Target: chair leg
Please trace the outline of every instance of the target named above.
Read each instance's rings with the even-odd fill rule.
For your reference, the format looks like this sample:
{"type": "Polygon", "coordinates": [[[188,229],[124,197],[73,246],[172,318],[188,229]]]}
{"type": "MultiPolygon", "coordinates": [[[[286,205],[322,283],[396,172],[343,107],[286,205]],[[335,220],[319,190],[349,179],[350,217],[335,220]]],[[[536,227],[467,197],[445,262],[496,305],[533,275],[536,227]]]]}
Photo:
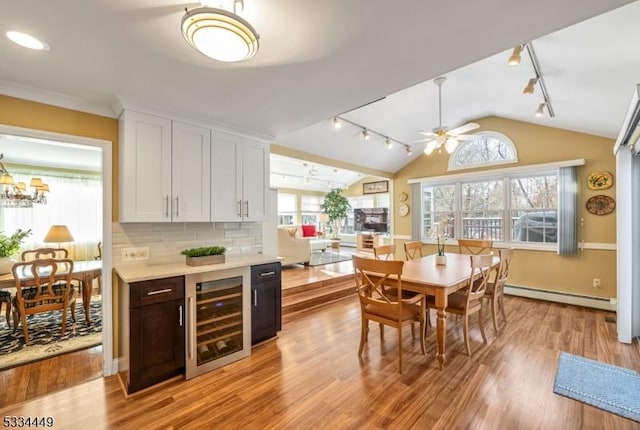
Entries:
{"type": "Polygon", "coordinates": [[[384,324],[380,323],[379,322],[380,333],[380,337],[381,341],[384,341],[384,324]]]}
{"type": "Polygon", "coordinates": [[[425,337],[426,325],[424,320],[420,320],[420,331],[421,337],[420,335],[421,346],[421,350],[423,355],[427,355],[426,354],[425,337]]]}
{"type": "Polygon", "coordinates": [[[478,311],[479,319],[479,324],[482,337],[485,344],[487,343],[487,341],[484,329],[482,314],[482,307],[483,309],[482,305],[478,311]]]}
{"type": "Polygon", "coordinates": [[[494,294],[494,296],[490,298],[491,304],[491,311],[494,330],[497,336],[498,332],[497,319],[498,296],[494,294]]]}
{"type": "Polygon", "coordinates": [[[359,348],[358,355],[361,356],[363,351],[364,345],[367,341],[368,335],[368,320],[364,318],[362,318],[361,329],[361,335],[360,344],[359,348]]]}
{"type": "Polygon", "coordinates": [[[504,318],[505,323],[507,322],[506,313],[505,314],[504,303],[503,298],[504,298],[503,294],[500,294],[498,297],[499,302],[499,306],[501,313],[503,320],[504,318]]]}
{"type": "Polygon", "coordinates": [[[12,304],[11,303],[11,299],[9,298],[10,299],[5,302],[6,304],[6,306],[5,315],[9,329],[11,328],[10,316],[12,304]]]}
{"type": "Polygon", "coordinates": [[[465,313],[464,318],[463,331],[466,348],[467,353],[470,357],[471,356],[470,343],[469,344],[468,325],[468,313],[465,313]]]}
{"type": "Polygon", "coordinates": [[[23,334],[25,343],[25,345],[27,345],[29,341],[28,329],[27,325],[27,321],[26,316],[24,312],[21,313],[21,318],[23,334]]]}
{"type": "Polygon", "coordinates": [[[402,374],[402,326],[401,324],[398,328],[398,344],[399,362],[399,373],[402,374]]]}
{"type": "Polygon", "coordinates": [[[414,323],[412,320],[411,325],[411,329],[412,339],[415,339],[415,330],[414,323]]]}

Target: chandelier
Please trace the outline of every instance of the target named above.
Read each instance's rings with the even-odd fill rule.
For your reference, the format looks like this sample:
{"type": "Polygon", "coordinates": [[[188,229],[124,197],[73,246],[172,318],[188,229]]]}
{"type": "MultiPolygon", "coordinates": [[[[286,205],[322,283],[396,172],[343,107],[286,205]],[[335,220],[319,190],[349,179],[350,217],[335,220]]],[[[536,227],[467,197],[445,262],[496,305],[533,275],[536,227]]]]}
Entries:
{"type": "Polygon", "coordinates": [[[1,160],[5,157],[0,152],[0,184],[3,188],[0,195],[1,206],[9,208],[32,208],[34,203],[39,204],[47,204],[46,192],[50,192],[48,184],[42,182],[41,178],[32,178],[30,182],[30,187],[34,188],[33,194],[27,193],[27,188],[25,182],[16,182],[7,170],[1,160]]]}

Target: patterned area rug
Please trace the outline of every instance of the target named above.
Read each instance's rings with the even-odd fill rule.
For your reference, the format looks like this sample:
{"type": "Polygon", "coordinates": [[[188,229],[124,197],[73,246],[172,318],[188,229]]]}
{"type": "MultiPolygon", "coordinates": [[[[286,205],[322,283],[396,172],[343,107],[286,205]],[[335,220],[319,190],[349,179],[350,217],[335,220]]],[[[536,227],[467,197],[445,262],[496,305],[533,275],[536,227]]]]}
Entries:
{"type": "Polygon", "coordinates": [[[25,346],[21,323],[15,333],[7,325],[3,315],[0,319],[0,370],[9,368],[62,354],[87,348],[101,344],[102,338],[101,300],[94,297],[90,307],[92,325],[87,327],[84,315],[84,309],[81,303],[77,303],[75,309],[76,323],[72,321],[68,313],[65,335],[61,335],[61,311],[54,311],[28,316],[29,338],[29,345],[25,346]]]}
{"type": "Polygon", "coordinates": [[[352,259],[351,253],[343,252],[337,253],[326,250],[325,252],[320,251],[316,252],[312,252],[310,257],[309,266],[314,266],[345,261],[352,259]]]}

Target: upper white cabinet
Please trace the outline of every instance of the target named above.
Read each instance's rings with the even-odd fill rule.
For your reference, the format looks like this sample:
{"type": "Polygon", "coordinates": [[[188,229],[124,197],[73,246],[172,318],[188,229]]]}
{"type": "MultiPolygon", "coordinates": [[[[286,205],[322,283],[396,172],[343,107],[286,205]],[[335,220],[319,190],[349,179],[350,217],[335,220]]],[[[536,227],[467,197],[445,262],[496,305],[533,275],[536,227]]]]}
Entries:
{"type": "Polygon", "coordinates": [[[266,197],[269,183],[268,179],[269,171],[269,151],[267,145],[248,138],[221,132],[214,132],[213,137],[211,156],[211,221],[229,222],[234,221],[265,221],[267,210],[266,197]]]}
{"type": "Polygon", "coordinates": [[[148,114],[131,111],[125,111],[120,118],[119,167],[119,202],[120,222],[210,221],[210,168],[211,134],[209,129],[195,126],[148,114]]]}

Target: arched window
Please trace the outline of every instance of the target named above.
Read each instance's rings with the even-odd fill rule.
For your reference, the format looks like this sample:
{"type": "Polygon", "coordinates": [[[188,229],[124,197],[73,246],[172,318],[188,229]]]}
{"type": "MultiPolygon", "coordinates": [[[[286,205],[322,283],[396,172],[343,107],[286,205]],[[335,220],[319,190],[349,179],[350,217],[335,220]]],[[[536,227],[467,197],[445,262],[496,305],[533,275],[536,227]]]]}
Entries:
{"type": "Polygon", "coordinates": [[[456,170],[486,166],[514,163],[518,162],[516,148],[512,141],[505,135],[497,132],[490,131],[486,131],[481,133],[478,133],[481,137],[463,142],[451,155],[450,157],[448,170],[456,170]]]}

